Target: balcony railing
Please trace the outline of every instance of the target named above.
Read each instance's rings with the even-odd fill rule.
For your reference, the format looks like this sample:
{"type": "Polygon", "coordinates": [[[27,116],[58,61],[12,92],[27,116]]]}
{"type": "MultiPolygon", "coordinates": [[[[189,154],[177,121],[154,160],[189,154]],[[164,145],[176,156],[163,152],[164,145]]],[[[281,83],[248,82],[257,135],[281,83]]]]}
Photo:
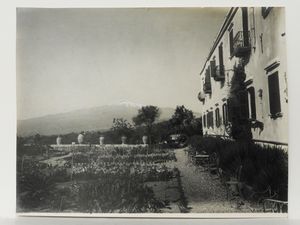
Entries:
{"type": "Polygon", "coordinates": [[[250,43],[250,32],[248,31],[238,31],[236,35],[233,40],[233,55],[237,57],[242,57],[246,56],[250,53],[251,49],[250,43]]]}
{"type": "Polygon", "coordinates": [[[225,78],[225,74],[224,65],[219,65],[215,67],[216,69],[215,75],[214,79],[217,81],[223,81],[225,78]]]}

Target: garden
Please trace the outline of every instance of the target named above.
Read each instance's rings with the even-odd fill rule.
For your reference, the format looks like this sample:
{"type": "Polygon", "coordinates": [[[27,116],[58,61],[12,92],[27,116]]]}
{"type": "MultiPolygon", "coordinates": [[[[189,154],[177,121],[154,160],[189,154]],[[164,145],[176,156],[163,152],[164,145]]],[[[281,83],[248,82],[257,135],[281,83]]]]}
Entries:
{"type": "MultiPolygon", "coordinates": [[[[84,148],[66,152],[55,151],[44,146],[35,146],[35,151],[26,151],[27,154],[18,155],[17,172],[17,200],[18,212],[30,212],[34,211],[43,212],[74,212],[97,213],[134,213],[161,212],[162,208],[167,208],[170,202],[165,198],[157,197],[153,190],[154,186],[161,185],[165,185],[170,181],[180,188],[180,173],[177,168],[171,167],[168,163],[176,160],[174,151],[169,149],[152,149],[147,146],[135,148],[127,147],[120,148],[112,146],[104,147],[106,146],[99,147],[91,146],[88,151],[84,148]]],[[[176,195],[180,196],[180,190],[176,195]]]]}

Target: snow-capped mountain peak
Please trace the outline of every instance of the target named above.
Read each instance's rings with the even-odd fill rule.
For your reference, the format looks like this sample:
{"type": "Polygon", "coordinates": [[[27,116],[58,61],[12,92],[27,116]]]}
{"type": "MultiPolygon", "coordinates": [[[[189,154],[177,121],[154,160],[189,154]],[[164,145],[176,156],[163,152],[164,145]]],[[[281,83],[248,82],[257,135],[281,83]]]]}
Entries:
{"type": "Polygon", "coordinates": [[[145,105],[137,103],[136,103],[128,101],[123,101],[118,104],[121,105],[129,107],[130,107],[140,108],[145,105]]]}

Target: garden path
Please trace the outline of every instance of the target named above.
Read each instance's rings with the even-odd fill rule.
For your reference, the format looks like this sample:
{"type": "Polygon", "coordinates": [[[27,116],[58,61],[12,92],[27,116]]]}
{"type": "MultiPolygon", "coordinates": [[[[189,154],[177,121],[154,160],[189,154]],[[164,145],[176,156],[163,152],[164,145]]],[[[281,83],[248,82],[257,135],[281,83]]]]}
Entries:
{"type": "Polygon", "coordinates": [[[177,162],[172,162],[173,166],[177,167],[180,171],[183,190],[188,202],[188,206],[190,209],[190,213],[214,213],[247,212],[251,212],[250,204],[239,199],[232,201],[227,200],[225,187],[221,183],[219,179],[214,176],[210,175],[208,171],[204,171],[204,168],[200,166],[196,166],[191,163],[188,158],[188,153],[183,149],[177,149],[175,151],[177,162]]]}

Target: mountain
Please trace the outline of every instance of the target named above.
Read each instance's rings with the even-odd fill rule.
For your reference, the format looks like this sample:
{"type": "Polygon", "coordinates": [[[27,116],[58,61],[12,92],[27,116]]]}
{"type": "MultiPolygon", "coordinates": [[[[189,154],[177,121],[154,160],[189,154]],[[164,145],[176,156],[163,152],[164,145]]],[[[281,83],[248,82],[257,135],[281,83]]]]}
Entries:
{"type": "MultiPolygon", "coordinates": [[[[32,135],[38,133],[42,135],[53,135],[64,134],[72,132],[88,131],[99,130],[103,130],[110,129],[112,125],[113,118],[123,118],[132,123],[132,118],[137,115],[138,109],[142,107],[142,105],[129,102],[123,102],[115,105],[108,105],[97,107],[85,109],[78,110],[69,112],[57,114],[17,121],[17,134],[20,136],[27,136],[32,135]]],[[[174,108],[160,108],[161,113],[158,121],[168,120],[172,116],[174,112],[174,108]]]]}

